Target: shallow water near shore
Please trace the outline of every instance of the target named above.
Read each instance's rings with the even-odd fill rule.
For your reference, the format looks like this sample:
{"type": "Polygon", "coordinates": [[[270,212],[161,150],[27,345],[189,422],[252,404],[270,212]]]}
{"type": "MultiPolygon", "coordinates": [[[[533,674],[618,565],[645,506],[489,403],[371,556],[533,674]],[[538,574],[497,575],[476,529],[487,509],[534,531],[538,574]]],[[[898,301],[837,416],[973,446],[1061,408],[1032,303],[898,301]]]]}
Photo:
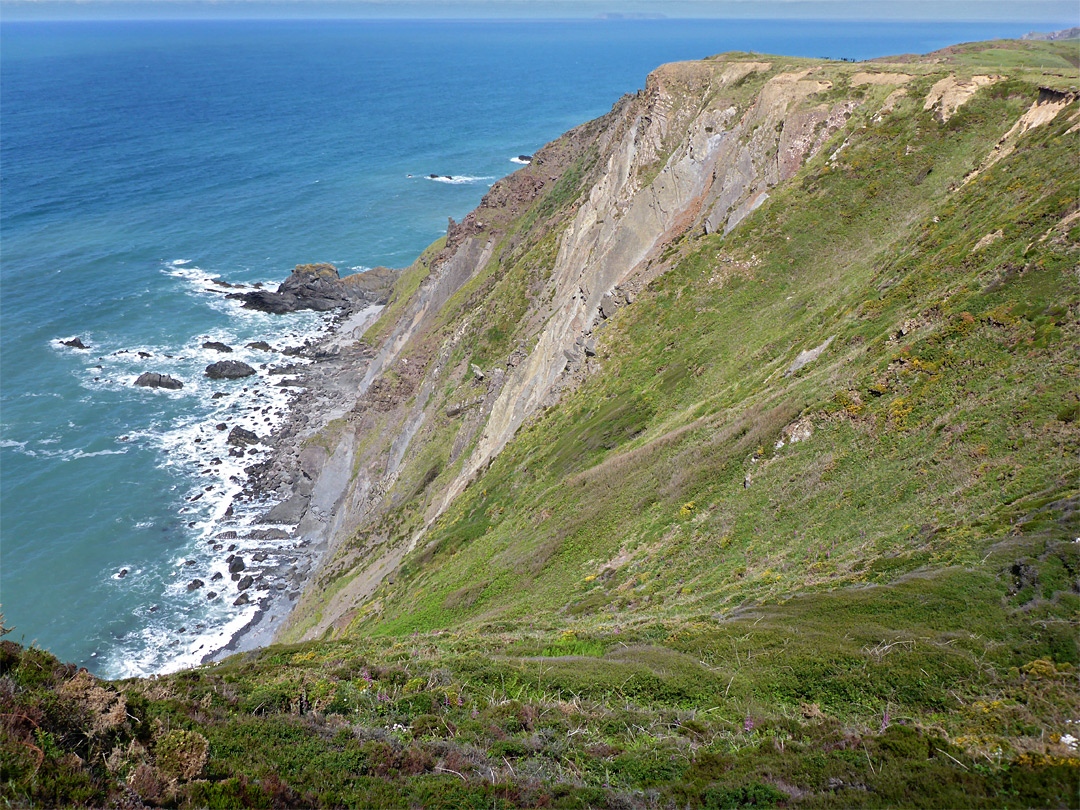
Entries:
{"type": "MultiPolygon", "coordinates": [[[[245,345],[265,339],[276,351],[326,332],[330,319],[316,313],[276,316],[242,310],[219,283],[275,285],[299,262],[333,261],[344,271],[379,265],[403,266],[475,205],[494,179],[518,168],[510,161],[609,108],[621,93],[635,91],[656,64],[737,49],[810,56],[865,58],[1023,32],[1004,25],[880,25],[821,23],[644,21],[611,23],[458,23],[268,22],[4,24],[2,28],[2,259],[0,497],[0,601],[14,636],[109,677],[148,674],[195,663],[251,622],[254,605],[236,606],[227,554],[266,553],[265,570],[286,568],[298,551],[290,538],[250,541],[216,536],[250,465],[266,448],[231,456],[225,439],[234,425],[266,437],[280,425],[293,396],[269,367],[294,360],[245,345]],[[225,358],[248,361],[259,373],[242,381],[209,381],[202,372],[208,363],[225,358]],[[170,374],[185,383],[179,392],[136,388],[132,382],[144,370],[170,374]],[[202,347],[210,340],[230,345],[230,355],[202,347]],[[88,348],[65,347],[61,341],[78,336],[88,348]]],[[[234,507],[233,523],[254,520],[261,504],[234,507]]]]}

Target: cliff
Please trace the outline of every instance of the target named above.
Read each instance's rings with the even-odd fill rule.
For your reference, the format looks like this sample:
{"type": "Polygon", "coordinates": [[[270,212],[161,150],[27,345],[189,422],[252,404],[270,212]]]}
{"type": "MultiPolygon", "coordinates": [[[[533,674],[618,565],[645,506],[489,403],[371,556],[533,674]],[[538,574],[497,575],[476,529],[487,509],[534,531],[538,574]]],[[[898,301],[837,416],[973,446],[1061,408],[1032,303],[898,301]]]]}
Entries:
{"type": "Polygon", "coordinates": [[[735,53],[661,67],[607,114],[549,143],[400,275],[354,354],[369,358],[351,406],[302,441],[293,468],[278,471],[286,511],[328,552],[276,646],[164,679],[108,686],[71,672],[36,651],[3,646],[7,795],[22,800],[83,796],[202,806],[333,804],[444,806],[1057,806],[1076,793],[1078,534],[1076,349],[1080,330],[1077,59],[1068,45],[1014,42],[958,46],[932,55],[854,64],[735,53]]]}

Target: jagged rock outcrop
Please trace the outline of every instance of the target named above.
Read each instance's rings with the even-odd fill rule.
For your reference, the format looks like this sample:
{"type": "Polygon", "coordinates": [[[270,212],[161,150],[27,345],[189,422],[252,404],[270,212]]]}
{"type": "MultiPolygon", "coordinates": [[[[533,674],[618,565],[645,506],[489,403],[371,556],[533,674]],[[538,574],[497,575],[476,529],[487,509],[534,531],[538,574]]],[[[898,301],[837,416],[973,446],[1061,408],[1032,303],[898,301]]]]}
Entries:
{"type": "Polygon", "coordinates": [[[380,267],[341,278],[336,267],[331,263],[298,265],[276,291],[262,290],[230,294],[226,297],[242,301],[245,308],[277,314],[281,314],[303,310],[327,311],[340,308],[360,309],[370,305],[385,304],[400,271],[380,267]]]}

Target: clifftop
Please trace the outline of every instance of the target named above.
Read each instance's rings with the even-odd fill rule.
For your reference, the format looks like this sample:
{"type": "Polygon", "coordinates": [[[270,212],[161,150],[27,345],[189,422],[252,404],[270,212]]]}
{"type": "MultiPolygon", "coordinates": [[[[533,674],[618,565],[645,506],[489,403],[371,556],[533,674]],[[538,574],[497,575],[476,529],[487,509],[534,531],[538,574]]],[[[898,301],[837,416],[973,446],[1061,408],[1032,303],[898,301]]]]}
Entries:
{"type": "Polygon", "coordinates": [[[532,163],[494,185],[478,207],[400,274],[357,354],[370,358],[351,409],[308,438],[291,480],[310,475],[300,530],[328,539],[329,551],[277,646],[166,679],[104,686],[86,682],[35,652],[4,646],[12,796],[37,796],[33,772],[97,780],[97,799],[128,789],[146,802],[459,806],[1057,806],[1078,788],[1075,691],[1080,433],[1075,385],[1080,325],[1077,57],[1061,43],[992,42],[860,64],[734,53],[657,68],[642,90],[536,152],[532,163]],[[34,735],[62,721],[24,707],[51,688],[89,729],[69,756],[34,735]]]}

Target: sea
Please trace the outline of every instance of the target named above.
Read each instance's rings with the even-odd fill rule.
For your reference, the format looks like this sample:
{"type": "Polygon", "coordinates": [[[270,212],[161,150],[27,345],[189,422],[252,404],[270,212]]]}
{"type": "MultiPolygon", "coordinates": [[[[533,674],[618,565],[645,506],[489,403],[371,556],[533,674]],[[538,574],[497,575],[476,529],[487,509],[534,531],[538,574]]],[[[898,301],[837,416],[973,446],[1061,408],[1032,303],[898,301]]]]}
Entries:
{"type": "Polygon", "coordinates": [[[1018,24],[828,22],[760,20],[394,21],[199,21],[1,22],[0,33],[0,604],[9,639],[38,646],[106,678],[163,673],[200,662],[253,620],[255,604],[234,606],[226,554],[236,542],[214,542],[225,520],[254,519],[228,510],[258,449],[240,459],[229,455],[222,426],[241,425],[265,437],[281,424],[289,400],[268,371],[281,356],[246,345],[264,340],[278,351],[326,330],[326,316],[311,313],[277,316],[243,310],[222,292],[278,284],[299,262],[332,261],[344,274],[378,265],[403,267],[478,203],[494,180],[520,168],[515,162],[566,130],[608,111],[621,95],[635,92],[656,65],[735,50],[800,56],[863,59],[1025,33],[1018,24]],[[211,381],[203,373],[206,364],[224,358],[248,361],[259,373],[237,381],[211,381]],[[145,370],[181,379],[180,391],[137,387],[132,382],[145,370]],[[235,348],[228,356],[202,345],[213,340],[235,348]],[[77,337],[86,348],[64,345],[77,337]]]}

